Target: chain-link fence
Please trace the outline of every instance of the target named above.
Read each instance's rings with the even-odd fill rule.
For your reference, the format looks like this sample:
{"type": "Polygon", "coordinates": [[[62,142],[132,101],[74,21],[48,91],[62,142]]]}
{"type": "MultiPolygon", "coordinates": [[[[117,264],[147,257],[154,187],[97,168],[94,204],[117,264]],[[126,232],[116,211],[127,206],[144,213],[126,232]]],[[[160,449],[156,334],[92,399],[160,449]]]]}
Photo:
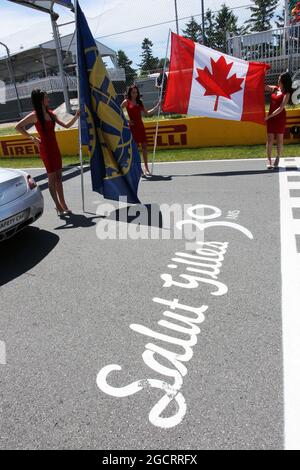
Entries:
{"type": "MultiPolygon", "coordinates": [[[[240,5],[240,0],[225,0],[221,3],[216,0],[137,0],[103,0],[85,8],[85,1],[81,0],[81,6],[85,13],[101,54],[121,100],[124,96],[128,86],[134,83],[139,86],[146,107],[150,108],[157,102],[159,95],[159,79],[162,73],[165,61],[167,66],[170,50],[167,45],[170,30],[213,48],[247,60],[262,60],[271,64],[271,80],[275,79],[275,75],[288,69],[293,73],[298,70],[299,29],[294,17],[291,25],[285,17],[284,6],[286,0],[245,0],[245,4],[240,5]]],[[[0,103],[0,120],[17,118],[18,112],[16,100],[18,94],[24,113],[30,109],[30,91],[39,85],[51,93],[52,105],[57,106],[63,102],[62,81],[59,72],[55,44],[52,38],[51,21],[45,17],[43,22],[0,39],[9,46],[11,57],[0,56],[0,79],[6,83],[6,105],[0,103]]],[[[61,17],[58,21],[64,70],[68,92],[71,98],[76,96],[76,48],[74,30],[74,15],[69,11],[64,12],[60,10],[61,17]]]]}

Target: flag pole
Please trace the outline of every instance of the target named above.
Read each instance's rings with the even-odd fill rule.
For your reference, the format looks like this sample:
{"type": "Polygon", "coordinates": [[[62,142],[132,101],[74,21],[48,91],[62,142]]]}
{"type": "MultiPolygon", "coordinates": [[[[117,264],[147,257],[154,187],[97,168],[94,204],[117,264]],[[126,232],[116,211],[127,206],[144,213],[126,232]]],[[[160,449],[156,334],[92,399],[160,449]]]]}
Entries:
{"type": "Polygon", "coordinates": [[[169,45],[171,33],[171,29],[169,29],[167,44],[166,53],[164,62],[163,73],[159,100],[160,102],[158,110],[156,126],[155,136],[153,152],[152,161],[151,172],[153,175],[154,163],[156,154],[157,144],[158,133],[159,123],[160,113],[161,115],[162,99],[164,86],[167,58],[169,47],[169,45]]]}
{"type": "MultiPolygon", "coordinates": [[[[77,85],[78,107],[80,111],[80,94],[79,71],[79,60],[78,58],[79,56],[78,26],[78,0],[75,0],[75,10],[76,44],[76,61],[77,69],[76,67],[77,73],[77,85]]],[[[84,181],[83,160],[83,156],[81,140],[81,125],[80,121],[81,117],[79,117],[78,124],[78,129],[79,151],[80,164],[81,176],[81,184],[82,206],[82,212],[85,212],[85,202],[84,181]]]]}

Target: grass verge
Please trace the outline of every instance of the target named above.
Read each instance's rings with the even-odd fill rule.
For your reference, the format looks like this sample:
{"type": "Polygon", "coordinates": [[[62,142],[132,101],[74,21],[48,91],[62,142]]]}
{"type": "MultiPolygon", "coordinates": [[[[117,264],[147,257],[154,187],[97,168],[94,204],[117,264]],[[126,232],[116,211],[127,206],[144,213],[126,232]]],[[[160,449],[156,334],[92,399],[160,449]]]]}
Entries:
{"type": "Polygon", "coordinates": [[[0,136],[2,136],[16,134],[16,132],[15,127],[6,127],[4,128],[0,128],[0,136]]]}
{"type": "MultiPolygon", "coordinates": [[[[194,149],[158,150],[155,161],[160,162],[191,161],[238,159],[265,158],[265,145],[257,145],[254,146],[215,147],[194,149]]],[[[42,167],[43,165],[41,161],[38,157],[29,157],[27,158],[0,158],[0,167],[13,168],[19,168],[42,167]]],[[[288,157],[300,156],[300,144],[291,144],[285,146],[284,149],[283,156],[288,157]]],[[[79,164],[79,160],[78,156],[67,156],[63,157],[63,165],[79,164]]],[[[88,163],[89,159],[85,156],[84,163],[88,163]]],[[[152,154],[150,151],[149,156],[149,160],[152,161],[152,154]]]]}

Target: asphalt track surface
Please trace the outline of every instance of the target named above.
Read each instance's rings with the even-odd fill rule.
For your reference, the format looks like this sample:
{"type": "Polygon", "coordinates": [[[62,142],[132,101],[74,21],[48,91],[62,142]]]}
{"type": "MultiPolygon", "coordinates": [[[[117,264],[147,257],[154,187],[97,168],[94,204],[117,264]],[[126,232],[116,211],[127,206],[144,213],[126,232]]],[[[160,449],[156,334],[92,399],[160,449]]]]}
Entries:
{"type": "MultiPolygon", "coordinates": [[[[60,221],[52,207],[43,170],[32,170],[42,188],[45,199],[45,214],[37,223],[9,241],[1,244],[0,337],[6,348],[6,364],[0,364],[0,445],[2,449],[280,449],[285,447],[284,360],[283,355],[280,196],[280,177],[284,167],[278,172],[266,171],[264,160],[196,162],[157,165],[153,179],[141,180],[139,197],[148,208],[165,204],[210,205],[223,214],[206,222],[221,220],[238,224],[252,233],[253,239],[235,228],[218,224],[205,230],[205,242],[218,243],[224,250],[216,280],[228,291],[215,296],[216,286],[203,281],[195,288],[165,287],[161,276],[168,273],[181,282],[180,274],[187,273],[185,264],[177,263],[177,269],[168,267],[178,252],[187,252],[185,239],[98,239],[102,222],[107,227],[137,227],[136,220],[123,208],[118,213],[122,222],[113,222],[114,208],[105,213],[103,197],[90,191],[90,174],[85,172],[86,213],[82,215],[79,171],[75,168],[64,171],[66,197],[74,212],[72,217],[60,221]],[[193,309],[208,306],[194,336],[196,343],[191,348],[193,356],[178,366],[182,373],[172,376],[173,364],[158,354],[152,356],[159,364],[156,371],[143,360],[148,343],[182,354],[183,348],[139,331],[131,325],[140,325],[152,331],[186,341],[192,336],[157,323],[165,320],[190,329],[192,325],[165,316],[166,307],[152,298],[174,300],[193,309]],[[151,379],[172,385],[175,376],[182,381],[180,388],[181,405],[176,408],[174,399],[160,415],[151,419],[151,412],[164,395],[163,387],[153,388],[151,379]],[[106,381],[116,390],[140,380],[140,389],[130,396],[117,397],[100,389],[96,382],[99,371],[111,364],[120,365],[121,370],[111,372],[106,381]],[[186,406],[177,424],[175,417],[181,409],[186,406]]],[[[162,214],[158,222],[147,217],[146,229],[152,228],[155,234],[172,234],[162,214]]],[[[298,168],[290,168],[291,188],[300,188],[297,178],[298,168]]],[[[170,311],[187,316],[187,308],[170,311]]],[[[214,214],[214,209],[205,209],[205,215],[214,214]]],[[[296,237],[295,254],[300,247],[296,237]]]]}

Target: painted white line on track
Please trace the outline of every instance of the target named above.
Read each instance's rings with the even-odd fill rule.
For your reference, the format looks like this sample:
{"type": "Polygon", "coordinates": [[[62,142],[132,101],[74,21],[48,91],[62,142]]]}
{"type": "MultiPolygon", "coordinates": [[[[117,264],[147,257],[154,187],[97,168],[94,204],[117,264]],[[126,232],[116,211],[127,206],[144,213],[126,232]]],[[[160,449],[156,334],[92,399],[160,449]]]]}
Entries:
{"type": "MultiPolygon", "coordinates": [[[[283,346],[284,390],[284,410],[285,432],[285,449],[290,450],[300,450],[300,254],[297,250],[296,234],[300,234],[300,227],[299,220],[293,217],[293,208],[300,207],[300,197],[290,197],[290,189],[299,188],[299,184],[288,181],[288,177],[295,176],[300,174],[300,158],[295,158],[295,163],[298,167],[298,171],[280,171],[279,175],[280,189],[280,212],[281,234],[281,262],[282,284],[282,324],[283,346]]],[[[287,167],[290,162],[285,162],[287,167]]]]}
{"type": "Polygon", "coordinates": [[[45,172],[45,168],[39,167],[32,167],[26,168],[22,167],[18,168],[9,167],[11,168],[5,167],[1,167],[0,165],[0,168],[6,169],[9,170],[7,169],[12,169],[24,171],[37,170],[44,170],[45,172]]]}
{"type": "MultiPolygon", "coordinates": [[[[24,171],[35,170],[43,170],[45,173],[46,175],[46,171],[44,167],[39,167],[41,168],[35,167],[30,167],[28,168],[19,168],[19,169],[24,171]]],[[[65,171],[69,170],[70,171],[75,169],[77,170],[81,168],[80,166],[75,166],[73,167],[68,169],[67,167],[63,167],[64,172],[65,171]]],[[[87,165],[85,165],[84,168],[89,166],[87,165]]]]}
{"type": "MultiPolygon", "coordinates": [[[[172,162],[173,161],[163,162],[155,162],[155,165],[167,165],[172,164],[170,165],[177,164],[190,164],[207,163],[211,163],[234,162],[255,161],[262,161],[265,165],[265,160],[262,156],[262,158],[239,159],[231,159],[201,160],[180,161],[176,161],[172,162]]],[[[46,170],[43,168],[20,168],[25,171],[30,170],[46,170]]],[[[84,167],[88,167],[90,165],[84,165],[84,167]]],[[[78,166],[77,169],[80,169],[80,166],[78,166]]]]}
{"type": "Polygon", "coordinates": [[[262,157],[260,158],[238,159],[219,159],[199,160],[181,161],[177,161],[171,162],[173,161],[163,162],[154,162],[155,165],[176,164],[182,164],[189,163],[187,164],[196,163],[201,163],[228,162],[234,162],[253,161],[261,161],[265,163],[265,159],[266,158],[262,157]]]}
{"type": "MultiPolygon", "coordinates": [[[[264,163],[265,165],[265,159],[263,158],[251,158],[249,159],[232,159],[200,160],[181,161],[177,161],[171,162],[173,161],[163,162],[155,162],[155,165],[164,165],[185,164],[197,164],[202,163],[204,164],[209,163],[213,163],[234,162],[243,162],[256,161],[260,161],[264,163]]],[[[42,168],[34,167],[35,168],[29,167],[31,168],[20,168],[20,169],[25,171],[36,170],[45,170],[45,168],[40,167],[42,168]]],[[[80,165],[73,168],[80,169],[80,165]]],[[[88,165],[84,165],[84,168],[90,166],[88,165]]]]}

